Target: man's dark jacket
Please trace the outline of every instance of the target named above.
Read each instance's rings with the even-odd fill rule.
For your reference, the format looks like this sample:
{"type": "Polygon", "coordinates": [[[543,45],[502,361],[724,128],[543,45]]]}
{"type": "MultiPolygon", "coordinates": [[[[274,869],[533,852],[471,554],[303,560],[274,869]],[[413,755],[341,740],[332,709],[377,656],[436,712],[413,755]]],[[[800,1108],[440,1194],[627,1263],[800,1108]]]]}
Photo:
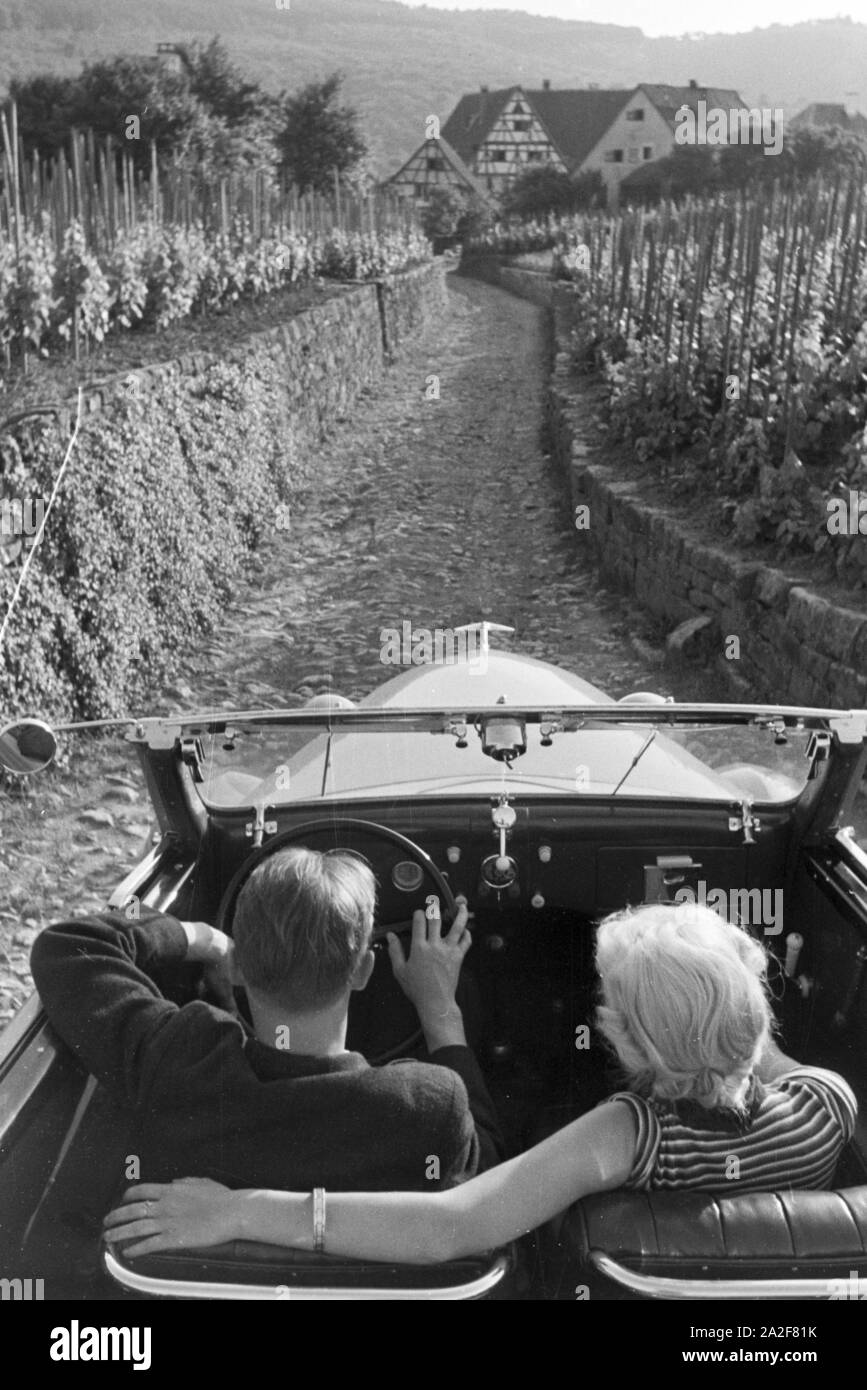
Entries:
{"type": "Polygon", "coordinates": [[[49,1020],[84,1065],[132,1114],[130,1150],[140,1158],[141,1181],[167,1181],[180,1176],[205,1176],[233,1187],[432,1190],[458,1182],[501,1160],[501,1142],[494,1109],[473,1052],[463,1045],[440,1048],[428,1062],[404,1061],[372,1068],[358,1052],[335,1057],[303,1056],[264,1045],[234,1016],[201,1000],[178,1007],[163,996],[150,975],[186,959],[188,937],[177,919],[145,907],[138,922],[113,912],[52,925],[35,940],[31,969],[49,1020]]]}

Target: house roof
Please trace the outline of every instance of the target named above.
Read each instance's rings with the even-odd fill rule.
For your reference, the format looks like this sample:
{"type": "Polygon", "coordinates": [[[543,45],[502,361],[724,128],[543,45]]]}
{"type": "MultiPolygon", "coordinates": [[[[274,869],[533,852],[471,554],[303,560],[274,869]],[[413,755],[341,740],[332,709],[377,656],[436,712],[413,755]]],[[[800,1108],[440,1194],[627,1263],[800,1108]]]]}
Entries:
{"type": "Polygon", "coordinates": [[[632,96],[632,90],[589,89],[585,90],[540,90],[525,93],[538,113],[552,140],[569,164],[576,166],[581,164],[602,137],[632,96]]]}
{"type": "Polygon", "coordinates": [[[788,122],[789,129],[797,129],[811,126],[838,127],[860,136],[867,136],[867,118],[859,112],[848,114],[843,104],[817,102],[809,105],[788,122]]]}
{"type": "Polygon", "coordinates": [[[443,128],[443,133],[465,162],[472,161],[478,148],[485,140],[510,97],[518,91],[527,101],[566,164],[575,167],[584,160],[630,97],[631,91],[627,89],[610,90],[592,89],[569,90],[529,89],[514,87],[463,95],[443,128]]]}
{"type": "Polygon", "coordinates": [[[438,139],[431,137],[426,140],[416,149],[396,172],[383,182],[387,184],[397,179],[420,152],[428,148],[444,157],[464,183],[470,186],[479,198],[487,203],[491,201],[489,193],[479,178],[472,172],[447,140],[441,135],[438,139]]]}
{"type": "Polygon", "coordinates": [[[507,99],[518,88],[510,88],[464,94],[442,128],[441,134],[464,162],[471,161],[477,148],[484,140],[503,108],[507,99]]]}
{"type": "Polygon", "coordinates": [[[644,83],[629,89],[524,89],[517,86],[463,95],[443,128],[443,133],[465,163],[471,163],[477,150],[487,137],[509,98],[519,90],[528,102],[566,163],[574,169],[581,165],[623,109],[642,92],[674,130],[676,113],[685,105],[696,112],[699,100],[726,110],[745,105],[736,90],[644,83]]]}
{"type": "Polygon", "coordinates": [[[458,174],[462,177],[485,202],[490,202],[490,196],[488,191],[482,182],[472,171],[453,147],[441,134],[438,141],[427,141],[426,144],[435,144],[458,174]]]}
{"type": "Polygon", "coordinates": [[[642,83],[637,90],[644,92],[669,125],[674,129],[676,113],[686,105],[696,115],[699,100],[704,100],[708,109],[714,107],[726,110],[744,107],[744,103],[737,90],[686,86],[673,86],[664,84],[642,83]]]}

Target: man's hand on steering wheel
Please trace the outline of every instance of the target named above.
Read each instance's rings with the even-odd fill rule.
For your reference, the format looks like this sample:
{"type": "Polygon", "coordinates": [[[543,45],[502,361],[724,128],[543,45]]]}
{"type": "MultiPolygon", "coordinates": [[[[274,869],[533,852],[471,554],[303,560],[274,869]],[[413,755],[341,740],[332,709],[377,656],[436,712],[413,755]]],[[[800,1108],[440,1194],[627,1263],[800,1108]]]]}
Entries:
{"type": "Polygon", "coordinates": [[[391,931],[387,937],[389,954],[395,979],[417,1010],[429,1053],[442,1046],[466,1045],[462,1014],[455,997],[463,959],[472,944],[472,938],[467,926],[468,912],[465,898],[457,898],[458,909],[450,929],[443,935],[438,900],[433,897],[427,910],[417,910],[413,916],[410,956],[406,959],[399,937],[391,931]]]}

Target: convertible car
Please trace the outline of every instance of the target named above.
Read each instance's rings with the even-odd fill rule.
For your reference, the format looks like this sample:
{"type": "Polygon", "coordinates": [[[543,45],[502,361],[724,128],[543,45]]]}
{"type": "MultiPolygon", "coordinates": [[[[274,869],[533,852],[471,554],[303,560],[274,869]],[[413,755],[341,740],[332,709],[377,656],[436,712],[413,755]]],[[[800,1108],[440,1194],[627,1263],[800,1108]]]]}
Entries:
{"type": "MultiPolygon", "coordinates": [[[[148,853],[111,894],[110,907],[132,914],[144,903],[230,932],[238,890],[257,862],[290,843],[351,849],[373,865],[380,889],[377,934],[408,928],[412,912],[435,893],[449,913],[459,892],[469,899],[474,942],[465,964],[478,987],[485,1024],[478,1052],[514,1153],[595,1104],[617,1084],[594,1030],[593,923],[620,906],[692,896],[747,924],[770,948],[772,986],[785,1049],[800,1060],[838,1069],[861,1095],[867,1076],[867,857],[846,824],[867,760],[867,715],[861,711],[751,705],[677,704],[641,691],[618,702],[572,673],[517,654],[488,650],[486,625],[478,632],[485,658],[410,666],[356,705],[338,695],[319,695],[303,707],[114,720],[119,758],[134,749],[142,761],[157,827],[148,853]]],[[[0,1236],[6,1268],[44,1279],[46,1298],[295,1299],[830,1299],[867,1277],[867,1130],[860,1129],[841,1160],[833,1191],[741,1195],[614,1192],[583,1200],[526,1241],[452,1264],[400,1267],[243,1244],[134,1259],[100,1241],[101,1218],[116,1199],[125,1150],[125,1118],[54,1035],[34,994],[0,1038],[0,1236]]],[[[354,1002],[349,1045],[378,1062],[413,1053],[420,1044],[417,1022],[380,949],[372,986],[354,1002]]],[[[0,762],[12,775],[33,775],[70,739],[89,737],[92,726],[49,727],[34,718],[0,730],[0,762]]],[[[179,1003],[202,994],[197,967],[184,966],[160,987],[179,1003]]]]}

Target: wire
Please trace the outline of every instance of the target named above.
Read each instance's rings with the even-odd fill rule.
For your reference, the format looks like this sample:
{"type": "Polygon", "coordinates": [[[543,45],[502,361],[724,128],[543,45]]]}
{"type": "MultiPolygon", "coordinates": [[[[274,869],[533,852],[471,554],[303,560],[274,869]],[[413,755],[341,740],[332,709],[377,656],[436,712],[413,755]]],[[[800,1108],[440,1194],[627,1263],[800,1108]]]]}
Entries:
{"type": "Polygon", "coordinates": [[[82,412],[83,388],[79,384],[75,426],[63,462],[59,471],[47,506],[44,512],[32,546],[27,554],[17,583],[0,628],[0,646],[1,646],[15,605],[19,597],[33,557],[43,537],[47,522],[56,498],[79,432],[82,412]]]}

